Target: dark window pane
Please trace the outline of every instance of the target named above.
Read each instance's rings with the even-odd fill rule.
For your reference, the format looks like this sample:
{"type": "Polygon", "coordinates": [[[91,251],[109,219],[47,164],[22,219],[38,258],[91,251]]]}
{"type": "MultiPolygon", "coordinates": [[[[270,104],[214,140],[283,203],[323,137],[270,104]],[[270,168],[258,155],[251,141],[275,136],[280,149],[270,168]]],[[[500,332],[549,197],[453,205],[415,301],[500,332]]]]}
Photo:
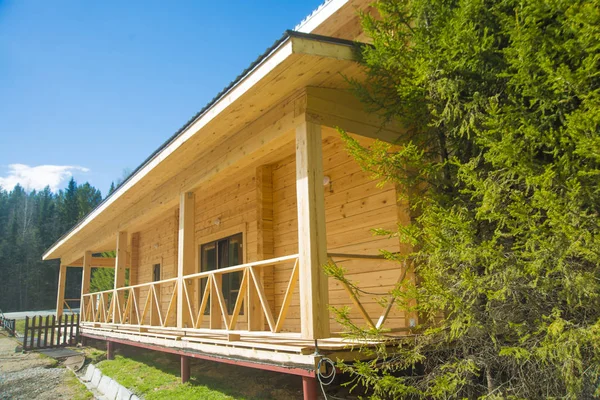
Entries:
{"type": "MultiPolygon", "coordinates": [[[[200,247],[201,257],[200,256],[201,271],[211,271],[216,269],[220,269],[242,264],[243,263],[242,250],[242,234],[240,233],[229,237],[205,244],[200,247]]],[[[242,276],[242,272],[235,272],[222,275],[222,292],[228,312],[232,314],[238,295],[242,276]]],[[[202,296],[206,287],[206,279],[202,279],[201,290],[200,296],[202,296]]],[[[208,314],[210,305],[208,305],[205,314],[208,314]]]]}
{"type": "Polygon", "coordinates": [[[153,269],[153,281],[160,281],[160,264],[154,264],[153,269]]]}

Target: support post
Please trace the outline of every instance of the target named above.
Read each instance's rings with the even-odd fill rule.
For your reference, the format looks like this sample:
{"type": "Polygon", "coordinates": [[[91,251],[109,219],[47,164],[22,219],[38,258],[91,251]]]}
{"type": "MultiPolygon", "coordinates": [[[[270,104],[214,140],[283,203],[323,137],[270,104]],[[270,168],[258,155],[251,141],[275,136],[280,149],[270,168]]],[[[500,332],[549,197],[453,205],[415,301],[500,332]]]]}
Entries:
{"type": "Polygon", "coordinates": [[[326,338],[330,336],[329,316],[327,307],[328,303],[328,281],[322,267],[327,263],[327,246],[324,201],[322,148],[321,129],[320,125],[306,121],[296,128],[296,179],[298,218],[299,281],[300,295],[301,336],[306,339],[313,339],[326,338]]]}
{"type": "Polygon", "coordinates": [[[114,358],[114,347],[115,343],[110,341],[107,341],[106,345],[107,351],[107,360],[113,360],[114,358]]]}
{"type": "Polygon", "coordinates": [[[188,281],[184,281],[183,276],[195,273],[195,230],[194,226],[195,220],[195,196],[193,192],[189,192],[180,194],[179,222],[178,241],[178,279],[177,283],[178,287],[177,294],[177,327],[180,328],[192,327],[192,318],[187,303],[194,304],[198,296],[197,284],[198,280],[188,281]],[[185,296],[185,288],[189,296],[188,300],[185,296]]]}
{"type": "Polygon", "coordinates": [[[57,294],[56,317],[59,318],[63,315],[64,304],[65,288],[66,280],[67,266],[61,263],[59,268],[58,289],[57,294]]]}
{"type": "Polygon", "coordinates": [[[85,315],[86,309],[84,301],[84,295],[88,294],[90,289],[91,271],[92,255],[92,251],[86,251],[84,255],[83,261],[82,276],[81,295],[80,304],[80,316],[84,316],[85,320],[88,320],[88,316],[85,315]]]}
{"type": "MultiPolygon", "coordinates": [[[[140,235],[139,232],[131,233],[130,261],[129,270],[129,286],[131,286],[139,284],[139,239],[140,235]]],[[[139,316],[137,310],[138,304],[140,297],[140,287],[133,289],[136,301],[132,305],[130,308],[130,312],[129,319],[130,323],[141,324],[143,323],[138,319],[139,316]]]]}
{"type": "Polygon", "coordinates": [[[182,383],[185,383],[189,381],[190,377],[190,368],[189,357],[181,354],[180,359],[181,380],[182,383]]]}
{"type": "Polygon", "coordinates": [[[127,255],[127,232],[123,231],[119,231],[117,237],[115,267],[115,276],[114,287],[115,291],[112,296],[118,298],[113,298],[114,303],[112,319],[113,323],[120,323],[119,307],[117,305],[116,301],[118,300],[120,308],[124,308],[124,291],[122,291],[117,294],[116,289],[121,288],[125,286],[125,274],[127,255]]]}
{"type": "Polygon", "coordinates": [[[303,400],[318,400],[317,383],[317,378],[313,377],[302,376],[303,394],[303,400]]]}

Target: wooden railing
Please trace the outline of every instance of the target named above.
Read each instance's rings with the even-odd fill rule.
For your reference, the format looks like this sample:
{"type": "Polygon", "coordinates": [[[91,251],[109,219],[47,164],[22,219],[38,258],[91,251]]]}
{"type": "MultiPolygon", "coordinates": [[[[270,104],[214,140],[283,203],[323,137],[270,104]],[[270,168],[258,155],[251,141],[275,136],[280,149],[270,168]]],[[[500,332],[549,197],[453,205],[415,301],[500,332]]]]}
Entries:
{"type": "MultiPolygon", "coordinates": [[[[177,326],[177,307],[179,296],[183,296],[183,310],[189,317],[185,327],[191,329],[203,329],[203,324],[208,318],[210,330],[245,330],[238,327],[244,301],[247,309],[258,308],[262,311],[269,330],[275,334],[282,331],[299,277],[298,254],[287,256],[243,264],[226,268],[192,274],[179,278],[174,278],[83,295],[81,307],[81,321],[91,323],[106,323],[143,328],[161,328],[172,329],[177,326]],[[260,273],[262,268],[294,263],[278,313],[274,315],[273,309],[267,298],[260,273]],[[234,273],[241,273],[239,290],[232,309],[225,301],[222,289],[222,277],[234,273]],[[250,288],[257,295],[250,298],[250,288]],[[179,286],[180,278],[183,282],[179,286]],[[180,286],[183,290],[179,294],[180,286]]],[[[361,301],[358,288],[345,281],[340,281],[351,301],[363,319],[370,328],[378,329],[382,328],[396,299],[390,295],[384,308],[376,320],[369,315],[361,301]]],[[[329,262],[334,264],[352,260],[386,260],[382,255],[371,255],[328,253],[329,262]]],[[[402,268],[398,282],[402,281],[406,275],[406,268],[402,268]]]]}
{"type": "Polygon", "coordinates": [[[243,302],[251,307],[257,304],[249,304],[256,300],[249,298],[249,287],[254,290],[270,331],[275,333],[280,332],[283,326],[299,276],[298,261],[298,254],[243,264],[226,268],[192,274],[182,277],[147,283],[82,295],[81,320],[85,322],[133,325],[140,327],[174,327],[172,320],[176,320],[178,296],[183,296],[183,307],[190,317],[192,323],[188,328],[199,329],[207,316],[211,322],[211,328],[216,329],[234,330],[238,322],[243,302]],[[260,273],[261,268],[294,263],[280,310],[276,318],[267,298],[260,273]],[[222,291],[222,276],[234,273],[242,273],[241,280],[236,300],[230,315],[222,291]],[[160,301],[161,289],[171,290],[166,312],[161,306],[160,301]],[[197,288],[200,295],[196,297],[192,296],[195,292],[190,293],[187,287],[197,288]],[[179,279],[183,280],[183,293],[178,293],[179,279]],[[146,292],[142,302],[140,296],[140,291],[146,292]],[[207,308],[210,301],[213,305],[207,308]]]}
{"type": "Polygon", "coordinates": [[[4,328],[9,334],[11,336],[15,336],[15,319],[7,319],[4,315],[4,314],[1,309],[0,312],[0,328],[4,328]]]}

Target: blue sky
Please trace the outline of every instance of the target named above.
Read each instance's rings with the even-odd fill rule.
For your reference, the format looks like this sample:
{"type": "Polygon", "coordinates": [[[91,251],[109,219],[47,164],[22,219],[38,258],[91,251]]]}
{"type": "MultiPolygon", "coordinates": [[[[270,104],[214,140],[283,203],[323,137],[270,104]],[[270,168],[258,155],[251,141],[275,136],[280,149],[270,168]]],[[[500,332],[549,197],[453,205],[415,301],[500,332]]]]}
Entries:
{"type": "Polygon", "coordinates": [[[79,183],[88,181],[105,194],[111,181],[121,178],[125,169],[133,170],[154,150],[176,131],[288,29],[292,28],[320,4],[321,0],[283,1],[279,0],[231,1],[84,1],[0,0],[0,185],[10,190],[16,181],[33,189],[48,184],[55,188],[63,188],[72,174],[79,183]]]}

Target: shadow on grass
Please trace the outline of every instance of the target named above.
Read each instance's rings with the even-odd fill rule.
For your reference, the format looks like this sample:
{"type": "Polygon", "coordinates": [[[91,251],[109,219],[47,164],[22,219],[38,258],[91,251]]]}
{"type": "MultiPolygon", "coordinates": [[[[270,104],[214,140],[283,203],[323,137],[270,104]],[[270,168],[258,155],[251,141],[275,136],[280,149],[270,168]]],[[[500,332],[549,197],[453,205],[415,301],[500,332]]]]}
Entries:
{"type": "Polygon", "coordinates": [[[115,361],[103,361],[98,366],[106,374],[147,399],[179,399],[198,398],[219,400],[224,399],[302,399],[301,378],[295,376],[209,361],[191,359],[191,371],[190,382],[184,385],[180,384],[180,357],[176,355],[120,345],[116,352],[115,361]]]}

